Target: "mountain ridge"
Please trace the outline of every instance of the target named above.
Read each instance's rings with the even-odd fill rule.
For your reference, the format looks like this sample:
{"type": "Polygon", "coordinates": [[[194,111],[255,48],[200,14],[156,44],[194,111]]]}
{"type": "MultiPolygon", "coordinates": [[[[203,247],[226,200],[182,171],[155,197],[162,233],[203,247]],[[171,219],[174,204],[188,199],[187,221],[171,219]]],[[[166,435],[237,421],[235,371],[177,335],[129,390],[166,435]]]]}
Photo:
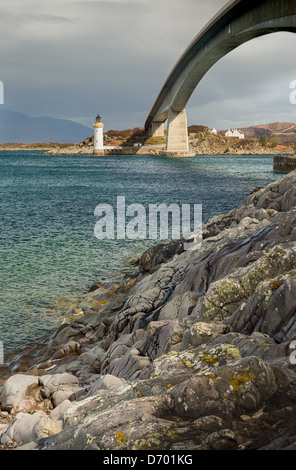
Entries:
{"type": "Polygon", "coordinates": [[[65,143],[74,143],[79,142],[84,139],[86,135],[90,133],[91,129],[87,127],[70,120],[64,119],[59,119],[45,116],[31,117],[24,113],[11,111],[4,108],[0,108],[0,144],[21,142],[25,144],[54,142],[65,143]]]}

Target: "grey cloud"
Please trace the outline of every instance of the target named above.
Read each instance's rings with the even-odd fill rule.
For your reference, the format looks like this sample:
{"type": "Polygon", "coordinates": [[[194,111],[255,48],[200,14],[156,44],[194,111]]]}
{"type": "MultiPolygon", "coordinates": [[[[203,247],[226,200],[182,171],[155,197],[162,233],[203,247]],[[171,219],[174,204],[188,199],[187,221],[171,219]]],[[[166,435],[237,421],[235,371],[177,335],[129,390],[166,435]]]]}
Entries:
{"type": "Polygon", "coordinates": [[[28,21],[39,22],[44,23],[73,23],[79,21],[79,18],[68,18],[64,16],[51,15],[47,14],[43,14],[41,15],[28,15],[26,19],[28,21]]]}
{"type": "Polygon", "coordinates": [[[48,23],[71,23],[79,21],[79,18],[72,18],[65,16],[56,15],[50,14],[32,14],[27,10],[18,12],[6,11],[2,8],[0,10],[0,16],[2,24],[2,28],[6,26],[10,26],[16,23],[28,23],[33,22],[48,23]]]}
{"type": "Polygon", "coordinates": [[[209,71],[195,91],[188,105],[188,111],[189,119],[214,127],[223,128],[234,126],[244,126],[276,121],[295,121],[295,108],[291,104],[289,99],[290,93],[290,83],[295,75],[294,62],[295,58],[296,36],[288,33],[277,33],[266,37],[257,39],[238,48],[219,62],[209,71]]]}
{"type": "MultiPolygon", "coordinates": [[[[3,24],[0,35],[0,80],[4,81],[7,108],[16,111],[21,111],[33,116],[44,115],[63,118],[72,118],[89,126],[98,111],[103,116],[106,128],[124,128],[144,125],[145,119],[165,79],[183,51],[199,31],[224,4],[226,0],[143,0],[139,1],[111,0],[82,1],[68,0],[30,0],[2,0],[3,24]]],[[[296,50],[296,35],[283,33],[262,38],[241,46],[219,62],[208,73],[197,88],[188,104],[188,124],[203,124],[221,128],[241,122],[250,124],[259,119],[271,121],[295,119],[294,109],[288,100],[290,80],[296,79],[294,69],[296,50]]]]}

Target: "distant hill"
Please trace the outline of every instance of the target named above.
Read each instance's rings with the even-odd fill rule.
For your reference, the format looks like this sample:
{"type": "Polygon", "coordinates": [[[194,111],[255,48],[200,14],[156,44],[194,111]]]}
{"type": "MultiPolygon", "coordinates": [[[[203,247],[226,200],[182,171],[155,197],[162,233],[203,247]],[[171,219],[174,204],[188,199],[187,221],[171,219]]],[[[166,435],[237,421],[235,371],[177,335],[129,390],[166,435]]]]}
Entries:
{"type": "MultiPolygon", "coordinates": [[[[270,139],[268,140],[273,140],[280,144],[283,144],[291,142],[296,142],[296,124],[292,123],[284,122],[274,122],[276,123],[265,124],[256,126],[252,126],[244,128],[239,129],[245,134],[245,138],[256,138],[260,139],[261,135],[265,135],[270,139]]],[[[227,131],[219,131],[220,134],[227,131]]]]}
{"type": "Polygon", "coordinates": [[[74,143],[82,141],[88,135],[93,131],[89,128],[69,120],[50,118],[52,117],[31,117],[25,114],[6,110],[0,107],[0,143],[16,142],[29,143],[42,143],[49,142],[70,143],[74,143]]]}

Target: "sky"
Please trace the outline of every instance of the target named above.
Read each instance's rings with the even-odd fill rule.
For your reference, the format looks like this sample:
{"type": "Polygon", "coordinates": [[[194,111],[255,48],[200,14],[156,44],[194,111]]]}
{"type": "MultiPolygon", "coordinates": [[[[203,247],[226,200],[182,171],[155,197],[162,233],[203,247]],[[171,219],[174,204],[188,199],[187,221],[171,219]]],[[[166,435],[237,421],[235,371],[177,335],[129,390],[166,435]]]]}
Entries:
{"type": "MultiPolygon", "coordinates": [[[[21,112],[33,117],[46,116],[73,120],[90,127],[98,113],[102,116],[106,130],[143,127],[147,116],[166,78],[184,50],[203,27],[227,2],[222,0],[1,0],[0,9],[1,26],[0,39],[0,80],[4,85],[5,109],[21,112]]],[[[296,35],[291,33],[277,33],[250,41],[233,51],[216,64],[205,76],[196,89],[187,105],[188,125],[198,124],[221,130],[231,127],[243,127],[279,121],[296,122],[296,105],[290,102],[290,83],[296,79],[296,35]]]]}

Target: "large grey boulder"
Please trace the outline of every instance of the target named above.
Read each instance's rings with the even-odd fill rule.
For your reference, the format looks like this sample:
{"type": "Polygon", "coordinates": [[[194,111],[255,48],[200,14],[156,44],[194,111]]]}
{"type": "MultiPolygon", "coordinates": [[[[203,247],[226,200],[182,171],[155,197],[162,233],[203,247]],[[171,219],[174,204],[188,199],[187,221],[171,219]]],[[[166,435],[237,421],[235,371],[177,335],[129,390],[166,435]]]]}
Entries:
{"type": "Polygon", "coordinates": [[[34,398],[26,396],[28,388],[32,386],[38,387],[39,383],[38,377],[29,375],[19,374],[10,377],[5,383],[1,392],[0,397],[0,408],[4,411],[14,412],[19,411],[26,411],[32,407],[35,402],[34,398]]]}
{"type": "Polygon", "coordinates": [[[96,382],[92,384],[87,393],[81,398],[84,398],[96,395],[100,390],[106,390],[113,391],[125,385],[126,384],[126,380],[118,378],[118,377],[108,374],[105,375],[100,377],[96,382]]]}
{"type": "Polygon", "coordinates": [[[59,405],[64,401],[69,399],[70,401],[75,399],[78,392],[85,391],[79,386],[79,382],[78,378],[73,375],[68,373],[62,374],[57,374],[41,376],[39,379],[39,382],[41,386],[41,391],[44,398],[50,398],[55,408],[59,405]]]}
{"type": "Polygon", "coordinates": [[[38,423],[41,418],[46,418],[46,413],[39,411],[33,414],[21,413],[23,412],[18,413],[6,431],[2,434],[1,439],[1,444],[5,445],[12,444],[26,444],[31,442],[35,440],[34,426],[38,423]]]}

